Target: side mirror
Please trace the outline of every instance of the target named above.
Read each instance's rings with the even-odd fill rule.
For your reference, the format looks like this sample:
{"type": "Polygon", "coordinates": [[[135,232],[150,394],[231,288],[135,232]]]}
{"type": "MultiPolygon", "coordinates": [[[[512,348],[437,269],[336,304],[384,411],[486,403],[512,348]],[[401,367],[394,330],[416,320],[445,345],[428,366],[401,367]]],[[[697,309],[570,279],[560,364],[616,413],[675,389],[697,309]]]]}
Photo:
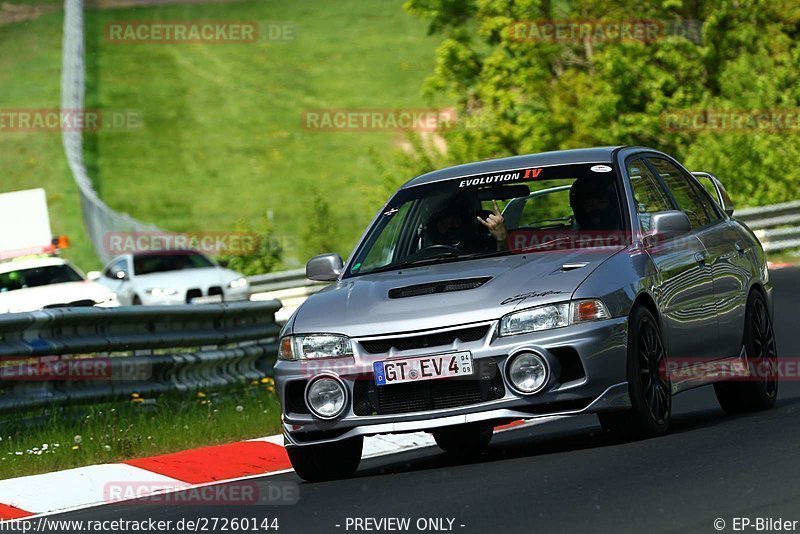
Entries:
{"type": "Polygon", "coordinates": [[[318,281],[335,281],[341,273],[343,268],[343,260],[337,253],[329,253],[316,256],[309,260],[306,265],[306,277],[311,280],[318,281]]]}
{"type": "Polygon", "coordinates": [[[675,210],[669,210],[656,213],[651,216],[650,223],[650,230],[649,234],[646,238],[645,245],[649,246],[657,242],[667,240],[689,233],[692,228],[688,217],[684,212],[675,210]]]}
{"type": "Polygon", "coordinates": [[[87,279],[90,281],[96,281],[100,279],[102,275],[100,271],[89,271],[87,274],[87,279]]]}

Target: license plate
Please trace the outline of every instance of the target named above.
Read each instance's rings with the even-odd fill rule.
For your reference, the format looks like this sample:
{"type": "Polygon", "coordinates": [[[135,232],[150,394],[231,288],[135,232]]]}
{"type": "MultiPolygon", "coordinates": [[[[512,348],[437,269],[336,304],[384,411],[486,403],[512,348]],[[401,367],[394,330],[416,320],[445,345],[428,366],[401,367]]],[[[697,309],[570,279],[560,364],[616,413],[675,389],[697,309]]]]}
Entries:
{"type": "Polygon", "coordinates": [[[219,303],[223,302],[222,295],[213,295],[209,296],[202,296],[191,299],[191,304],[200,304],[219,303]]]}
{"type": "Polygon", "coordinates": [[[396,359],[374,362],[373,367],[376,386],[381,386],[391,384],[428,380],[451,377],[469,376],[473,373],[472,357],[469,351],[403,359],[396,359]]]}

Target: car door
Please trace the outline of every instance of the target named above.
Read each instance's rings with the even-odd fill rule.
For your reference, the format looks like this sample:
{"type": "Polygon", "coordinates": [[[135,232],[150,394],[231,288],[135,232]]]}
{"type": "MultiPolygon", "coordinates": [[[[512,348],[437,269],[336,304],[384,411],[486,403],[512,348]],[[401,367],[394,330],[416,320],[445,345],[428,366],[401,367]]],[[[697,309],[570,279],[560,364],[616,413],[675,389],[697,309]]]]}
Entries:
{"type": "MultiPolygon", "coordinates": [[[[660,242],[647,250],[657,272],[654,295],[662,315],[669,356],[674,359],[710,359],[718,340],[718,329],[711,269],[706,260],[707,252],[694,227],[689,234],[660,242]]],[[[632,189],[640,226],[643,232],[650,232],[650,217],[655,213],[679,208],[654,170],[645,163],[644,158],[640,157],[629,161],[626,166],[632,189]]]]}
{"type": "Polygon", "coordinates": [[[690,219],[693,225],[698,227],[697,236],[703,243],[708,253],[707,262],[711,269],[714,288],[716,310],[718,319],[719,343],[713,352],[713,358],[722,358],[738,355],[741,349],[745,310],[751,273],[747,247],[738,232],[734,224],[728,220],[697,181],[672,163],[664,159],[651,157],[647,159],[658,172],[667,185],[682,210],[691,214],[690,219]]]}

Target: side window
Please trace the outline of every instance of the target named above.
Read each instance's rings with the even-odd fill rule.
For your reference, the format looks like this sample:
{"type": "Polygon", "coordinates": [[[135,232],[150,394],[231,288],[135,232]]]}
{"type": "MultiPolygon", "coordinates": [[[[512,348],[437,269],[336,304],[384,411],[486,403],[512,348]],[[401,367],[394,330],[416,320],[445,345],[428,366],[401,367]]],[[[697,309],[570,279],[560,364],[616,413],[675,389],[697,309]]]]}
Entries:
{"type": "Polygon", "coordinates": [[[627,169],[634,195],[634,199],[642,230],[646,232],[650,231],[650,220],[652,214],[663,211],[671,210],[672,206],[667,194],[657,179],[640,158],[627,163],[627,169]]]}
{"type": "Polygon", "coordinates": [[[109,265],[103,273],[105,277],[113,279],[119,279],[116,273],[120,272],[120,271],[124,272],[126,276],[129,275],[127,266],[127,262],[124,258],[116,261],[109,265]]]}
{"type": "Polygon", "coordinates": [[[717,203],[717,197],[716,193],[711,193],[706,190],[696,178],[690,178],[686,177],[699,200],[704,207],[712,222],[722,219],[721,213],[720,215],[721,209],[717,203]]]}
{"type": "Polygon", "coordinates": [[[717,217],[711,205],[703,202],[704,196],[676,166],[666,160],[658,158],[647,158],[649,162],[656,170],[674,197],[680,208],[688,217],[694,229],[709,224],[717,217]]]}

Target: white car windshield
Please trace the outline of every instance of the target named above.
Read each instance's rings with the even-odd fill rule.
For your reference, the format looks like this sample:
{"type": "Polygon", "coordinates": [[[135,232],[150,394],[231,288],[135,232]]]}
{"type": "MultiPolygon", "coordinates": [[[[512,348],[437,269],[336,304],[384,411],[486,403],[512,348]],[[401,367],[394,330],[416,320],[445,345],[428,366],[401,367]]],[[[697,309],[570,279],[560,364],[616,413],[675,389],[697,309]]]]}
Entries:
{"type": "Polygon", "coordinates": [[[21,289],[43,286],[54,284],[83,281],[83,277],[69,265],[63,264],[23,269],[0,273],[0,293],[21,289]]]}

